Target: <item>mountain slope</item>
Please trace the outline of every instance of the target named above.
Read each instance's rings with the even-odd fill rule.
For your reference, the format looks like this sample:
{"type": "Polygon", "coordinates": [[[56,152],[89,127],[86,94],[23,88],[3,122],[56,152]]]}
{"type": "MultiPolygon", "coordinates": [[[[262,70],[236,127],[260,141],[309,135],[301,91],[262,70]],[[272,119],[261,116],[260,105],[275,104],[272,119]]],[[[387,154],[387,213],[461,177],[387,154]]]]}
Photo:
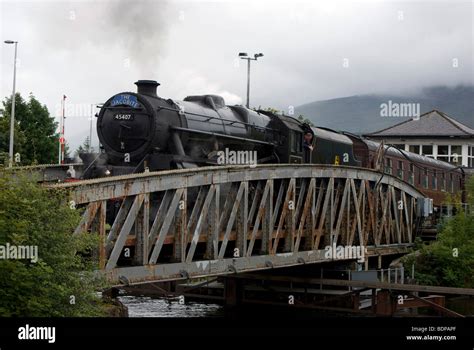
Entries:
{"type": "Polygon", "coordinates": [[[313,102],[296,107],[295,112],[296,116],[301,114],[312,121],[315,125],[357,133],[365,133],[379,130],[406,120],[408,117],[381,117],[381,105],[389,103],[420,103],[420,114],[437,108],[462,123],[474,128],[474,86],[459,86],[452,88],[442,86],[425,88],[418,96],[372,95],[360,95],[313,102]]]}

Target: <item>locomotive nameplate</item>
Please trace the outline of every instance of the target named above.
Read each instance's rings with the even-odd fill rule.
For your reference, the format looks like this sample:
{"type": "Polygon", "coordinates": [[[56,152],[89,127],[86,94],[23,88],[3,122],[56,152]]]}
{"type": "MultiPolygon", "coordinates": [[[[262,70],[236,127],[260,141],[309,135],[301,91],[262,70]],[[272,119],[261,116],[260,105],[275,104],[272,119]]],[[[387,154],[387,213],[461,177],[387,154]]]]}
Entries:
{"type": "Polygon", "coordinates": [[[114,120],[127,121],[133,121],[134,119],[134,115],[129,113],[119,113],[114,115],[114,120]]]}
{"type": "Polygon", "coordinates": [[[140,106],[137,100],[137,97],[133,95],[127,94],[119,94],[115,96],[114,96],[110,104],[113,107],[122,105],[129,106],[135,108],[139,108],[140,106]]]}

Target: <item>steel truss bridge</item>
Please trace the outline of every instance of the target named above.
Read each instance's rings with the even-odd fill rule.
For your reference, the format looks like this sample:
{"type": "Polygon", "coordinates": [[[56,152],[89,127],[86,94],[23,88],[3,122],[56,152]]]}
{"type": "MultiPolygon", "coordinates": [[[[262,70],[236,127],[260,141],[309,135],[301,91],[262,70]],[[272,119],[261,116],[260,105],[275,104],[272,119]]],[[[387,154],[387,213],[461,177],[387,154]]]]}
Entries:
{"type": "Polygon", "coordinates": [[[424,197],[417,189],[395,177],[368,169],[342,166],[310,165],[261,165],[256,167],[242,166],[210,167],[137,174],[60,184],[50,187],[68,189],[72,205],[83,209],[82,220],[73,233],[89,232],[100,236],[98,253],[101,270],[114,285],[164,281],[231,274],[330,261],[333,257],[327,257],[325,247],[334,245],[367,247],[366,257],[407,252],[414,239],[418,220],[417,198],[424,197]]]}

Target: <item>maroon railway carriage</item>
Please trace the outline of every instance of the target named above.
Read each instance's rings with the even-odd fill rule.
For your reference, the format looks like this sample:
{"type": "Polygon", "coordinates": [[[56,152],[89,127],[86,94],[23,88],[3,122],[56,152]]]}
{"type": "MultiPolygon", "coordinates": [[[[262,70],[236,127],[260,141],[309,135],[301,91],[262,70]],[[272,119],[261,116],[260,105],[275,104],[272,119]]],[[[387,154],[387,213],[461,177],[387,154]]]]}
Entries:
{"type": "MultiPolygon", "coordinates": [[[[383,155],[383,171],[388,174],[395,176],[409,183],[415,187],[427,197],[432,198],[435,211],[440,210],[441,205],[446,204],[447,194],[455,195],[460,194],[464,198],[464,171],[460,168],[448,163],[395,148],[395,147],[385,145],[383,155]]],[[[353,140],[353,149],[355,157],[362,162],[362,167],[374,169],[375,164],[376,155],[380,147],[380,143],[365,139],[353,135],[345,134],[353,140]]]]}

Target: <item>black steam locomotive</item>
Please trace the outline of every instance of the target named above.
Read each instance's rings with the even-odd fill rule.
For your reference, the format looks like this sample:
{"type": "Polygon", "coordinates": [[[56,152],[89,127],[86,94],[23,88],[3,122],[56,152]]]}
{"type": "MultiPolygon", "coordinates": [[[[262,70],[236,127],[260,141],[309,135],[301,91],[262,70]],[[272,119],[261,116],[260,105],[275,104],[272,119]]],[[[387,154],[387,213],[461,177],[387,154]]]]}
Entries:
{"type": "Polygon", "coordinates": [[[254,111],[241,106],[226,106],[223,98],[215,95],[189,96],[182,101],[160,98],[156,92],[158,82],[150,80],[141,80],[134,83],[138,86],[137,93],[127,92],[116,94],[106,102],[98,115],[97,128],[99,139],[104,151],[89,167],[85,177],[91,178],[140,172],[147,168],[151,171],[194,167],[219,164],[218,152],[255,152],[257,164],[272,163],[302,163],[310,159],[311,163],[330,163],[339,162],[346,165],[361,166],[360,162],[355,159],[352,150],[352,142],[348,137],[322,128],[312,128],[291,117],[279,115],[265,111],[254,111]],[[314,148],[318,150],[305,158],[304,133],[309,133],[313,135],[314,148]]]}
{"type": "Polygon", "coordinates": [[[381,164],[376,159],[380,151],[380,144],[346,133],[339,133],[322,127],[312,127],[288,116],[279,115],[266,111],[254,111],[241,106],[226,106],[222,97],[214,95],[188,96],[182,101],[160,98],[156,92],[158,82],[150,80],[136,81],[137,93],[125,92],[114,95],[105,103],[98,115],[97,130],[103,152],[93,159],[85,159],[85,169],[84,178],[92,178],[160,170],[186,168],[219,164],[219,152],[251,152],[256,155],[255,163],[304,163],[345,165],[379,169],[410,183],[435,201],[435,206],[440,206],[447,192],[456,193],[464,189],[464,174],[462,170],[448,163],[388,147],[383,148],[381,164]]]}

